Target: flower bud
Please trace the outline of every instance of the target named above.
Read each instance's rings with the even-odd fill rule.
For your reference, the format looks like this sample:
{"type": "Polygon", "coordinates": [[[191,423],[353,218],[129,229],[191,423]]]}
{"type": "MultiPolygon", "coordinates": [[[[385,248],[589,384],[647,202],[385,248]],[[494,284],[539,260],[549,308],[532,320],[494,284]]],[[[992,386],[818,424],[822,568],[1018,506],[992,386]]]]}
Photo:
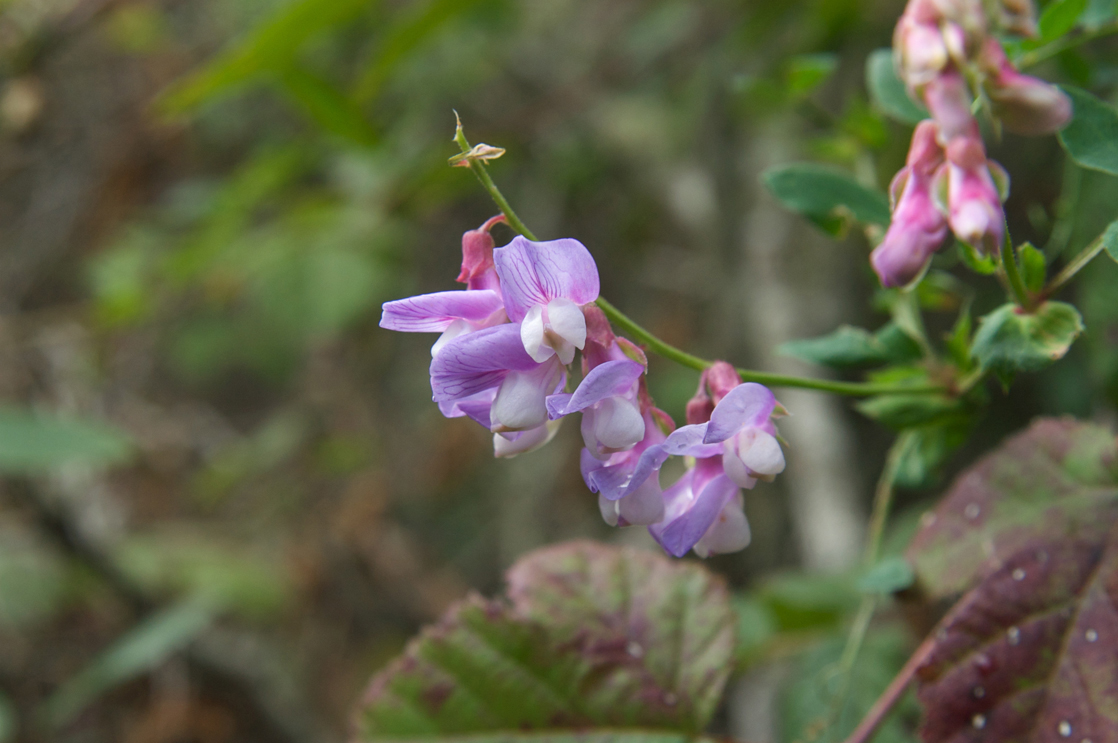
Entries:
{"type": "Polygon", "coordinates": [[[1004,233],[1005,216],[1002,207],[1002,195],[991,171],[991,166],[1000,171],[1000,166],[987,161],[981,139],[976,136],[959,138],[951,143],[947,149],[946,181],[948,216],[951,229],[958,239],[986,253],[992,253],[999,249],[1004,233]]]}
{"type": "Polygon", "coordinates": [[[489,232],[496,223],[508,223],[503,214],[490,218],[479,228],[465,232],[462,238],[462,263],[460,273],[456,280],[461,283],[466,283],[468,289],[488,289],[499,291],[499,281],[495,270],[493,254],[496,243],[489,232]]]}
{"type": "Polygon", "coordinates": [[[990,39],[984,49],[984,64],[989,70],[985,88],[995,114],[1009,131],[1024,135],[1041,135],[1053,133],[1064,127],[1071,120],[1072,110],[1070,99],[1055,86],[1016,70],[997,41],[990,39]]]}
{"type": "Polygon", "coordinates": [[[923,97],[933,119],[938,126],[938,141],[945,146],[957,136],[978,136],[977,122],[971,112],[971,97],[965,79],[957,70],[949,69],[938,76],[925,86],[923,97]]]}

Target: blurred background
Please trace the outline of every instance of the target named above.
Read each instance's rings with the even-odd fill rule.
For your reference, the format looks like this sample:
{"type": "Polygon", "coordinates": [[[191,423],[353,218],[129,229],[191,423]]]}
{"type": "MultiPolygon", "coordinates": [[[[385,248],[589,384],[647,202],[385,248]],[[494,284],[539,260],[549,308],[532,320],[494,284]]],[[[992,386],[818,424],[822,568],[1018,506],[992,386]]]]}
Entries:
{"type": "MultiPolygon", "coordinates": [[[[578,473],[578,426],[568,425],[548,448],[508,461],[492,460],[490,434],[466,419],[444,420],[430,400],[427,372],[432,337],[392,334],[377,327],[382,301],[456,287],[461,235],[497,212],[469,172],[447,167],[457,110],[471,139],[508,149],[490,171],[524,219],[541,238],[578,237],[594,253],[608,299],[664,339],[699,355],[763,369],[818,375],[828,373],[774,353],[780,342],[828,333],[841,323],[879,327],[866,237],[856,232],[835,239],[779,207],[757,180],[764,168],[797,160],[829,162],[882,189],[903,161],[910,132],[871,107],[863,85],[866,55],[889,44],[899,0],[0,0],[0,514],[0,741],[343,741],[363,686],[418,628],[471,590],[495,593],[513,559],[538,546],[577,537],[651,546],[643,529],[608,529],[578,473]]],[[[805,391],[777,391],[787,408],[788,472],[746,494],[753,546],[708,564],[744,592],[793,570],[839,574],[859,557],[865,514],[891,432],[856,415],[847,402],[805,391]]],[[[1073,288],[1090,330],[1068,359],[1007,395],[991,386],[992,412],[942,471],[913,475],[901,496],[901,529],[953,472],[1038,413],[1113,419],[1118,390],[1118,267],[1100,259],[1073,288]]],[[[1055,255],[1081,247],[1112,218],[1118,190],[1110,177],[1066,169],[1056,139],[1006,139],[991,150],[1012,172],[1012,232],[1055,255]]],[[[792,739],[797,710],[777,698],[790,673],[786,661],[759,665],[734,685],[718,726],[747,740],[792,739]]],[[[1056,57],[1039,74],[1109,94],[1118,77],[1114,45],[1104,41],[1056,57]]],[[[649,379],[657,403],[680,421],[698,374],[654,358],[649,379]]],[[[946,254],[936,266],[975,285],[977,313],[1004,301],[996,283],[958,269],[946,254]]],[[[959,303],[933,296],[927,302],[932,333],[949,330],[959,303]]],[[[837,622],[847,599],[812,589],[785,601],[825,601],[837,622]]]]}

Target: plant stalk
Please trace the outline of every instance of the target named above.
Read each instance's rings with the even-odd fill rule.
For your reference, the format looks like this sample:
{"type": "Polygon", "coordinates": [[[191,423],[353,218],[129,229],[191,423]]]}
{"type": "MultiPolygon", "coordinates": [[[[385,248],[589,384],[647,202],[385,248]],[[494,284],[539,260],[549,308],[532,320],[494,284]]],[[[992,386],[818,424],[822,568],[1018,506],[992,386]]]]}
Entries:
{"type": "Polygon", "coordinates": [[[1052,278],[1042,292],[1042,297],[1047,298],[1053,295],[1066,285],[1073,277],[1105,249],[1105,232],[1093,241],[1064,267],[1057,275],[1052,278]]]}

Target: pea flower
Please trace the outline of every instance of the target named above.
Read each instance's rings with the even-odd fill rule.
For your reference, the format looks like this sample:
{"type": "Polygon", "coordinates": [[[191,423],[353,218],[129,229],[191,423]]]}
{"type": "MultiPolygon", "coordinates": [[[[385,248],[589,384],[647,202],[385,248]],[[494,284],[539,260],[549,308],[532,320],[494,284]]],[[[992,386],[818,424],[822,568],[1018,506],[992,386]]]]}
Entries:
{"type": "Polygon", "coordinates": [[[523,347],[530,357],[541,363],[555,356],[565,365],[571,363],[576,349],[581,350],[586,342],[586,325],[581,306],[595,301],[599,293],[599,277],[593,258],[581,243],[573,239],[533,242],[518,236],[508,245],[494,251],[495,268],[500,280],[506,311],[511,322],[519,324],[523,347]]]}
{"type": "Polygon", "coordinates": [[[689,405],[689,423],[668,435],[662,443],[649,445],[640,456],[622,492],[622,498],[638,490],[649,480],[657,480],[660,469],[670,456],[684,456],[695,460],[679,480],[663,492],[664,516],[649,528],[650,533],[667,552],[679,558],[694,548],[700,556],[743,549],[749,543],[750,533],[742,508],[741,488],[751,489],[759,479],[770,480],[784,470],[785,462],[771,417],[778,411],[778,404],[769,388],[753,383],[742,384],[740,378],[729,364],[718,362],[703,374],[694,405],[689,405]],[[705,388],[709,388],[714,405],[706,422],[696,419],[707,412],[705,388]]]}
{"type": "Polygon", "coordinates": [[[1000,247],[1004,234],[1005,218],[1002,203],[1008,194],[1008,177],[999,165],[987,159],[982,141],[975,125],[973,135],[954,138],[946,147],[946,183],[948,220],[952,231],[958,239],[986,253],[996,252],[1000,247]]]}
{"type": "Polygon", "coordinates": [[[893,203],[893,214],[888,231],[882,241],[871,254],[871,264],[885,288],[907,285],[921,275],[934,253],[943,245],[947,232],[947,220],[939,210],[932,196],[932,185],[935,172],[945,162],[944,153],[937,141],[937,125],[929,119],[918,124],[914,133],[906,164],[893,179],[890,190],[893,203]]]}
{"type": "Polygon", "coordinates": [[[1009,131],[1025,135],[1039,135],[1050,134],[1060,130],[1071,120],[1072,106],[1069,98],[1055,86],[1034,77],[1020,73],[1008,59],[1000,43],[990,38],[983,51],[983,64],[988,69],[984,86],[994,113],[1009,131]]]}

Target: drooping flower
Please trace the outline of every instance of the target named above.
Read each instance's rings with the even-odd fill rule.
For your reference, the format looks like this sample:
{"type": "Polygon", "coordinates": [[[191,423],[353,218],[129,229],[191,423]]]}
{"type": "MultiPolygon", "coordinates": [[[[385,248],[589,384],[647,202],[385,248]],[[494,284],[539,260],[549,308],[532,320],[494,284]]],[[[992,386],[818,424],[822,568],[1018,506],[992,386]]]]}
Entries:
{"type": "Polygon", "coordinates": [[[596,265],[588,250],[575,239],[562,239],[536,243],[519,236],[508,245],[494,251],[495,268],[500,279],[505,308],[511,322],[519,324],[523,348],[536,362],[543,362],[555,356],[565,365],[571,363],[576,349],[581,350],[585,344],[587,327],[581,307],[598,299],[599,279],[596,265]]]}
{"type": "Polygon", "coordinates": [[[1050,134],[1060,130],[1070,121],[1072,114],[1071,101],[1059,88],[1037,78],[1020,73],[1008,59],[1000,43],[994,39],[989,39],[983,51],[983,63],[987,70],[985,89],[995,115],[1010,132],[1026,135],[1039,135],[1050,134]]]}
{"type": "Polygon", "coordinates": [[[998,164],[987,160],[984,147],[976,129],[972,136],[955,138],[946,146],[946,183],[948,220],[952,231],[958,239],[986,253],[997,252],[1005,233],[1005,219],[1002,203],[1007,194],[1008,177],[998,164]],[[1004,186],[1000,189],[995,177],[995,173],[1004,186]]]}
{"type": "MultiPolygon", "coordinates": [[[[753,383],[743,384],[733,368],[724,362],[717,362],[701,379],[699,396],[709,395],[715,402],[709,421],[691,422],[668,435],[663,442],[645,447],[621,492],[623,497],[658,479],[660,469],[670,456],[690,457],[695,461],[677,482],[663,491],[664,516],[649,528],[651,534],[670,555],[682,556],[694,547],[701,556],[740,549],[749,543],[749,529],[742,509],[741,488],[752,488],[759,479],[770,480],[784,470],[784,460],[771,418],[778,408],[775,398],[766,387],[753,383]]],[[[688,406],[691,411],[703,411],[704,405],[688,406]]]]}
{"type": "Polygon", "coordinates": [[[889,228],[884,238],[871,254],[871,264],[885,287],[904,286],[920,276],[934,253],[943,245],[947,232],[947,221],[936,205],[932,195],[933,176],[944,161],[944,153],[937,141],[937,126],[930,120],[925,120],[918,125],[914,133],[906,164],[896,175],[891,185],[893,213],[889,228]]]}
{"type": "Polygon", "coordinates": [[[613,453],[604,460],[597,458],[587,447],[582,450],[580,461],[580,469],[588,488],[599,495],[599,506],[604,519],[611,525],[651,525],[661,520],[664,513],[664,501],[657,477],[648,477],[634,488],[627,487],[642,455],[649,448],[663,443],[674,427],[670,416],[649,404],[642,414],[644,435],[640,441],[629,449],[613,453]]]}

